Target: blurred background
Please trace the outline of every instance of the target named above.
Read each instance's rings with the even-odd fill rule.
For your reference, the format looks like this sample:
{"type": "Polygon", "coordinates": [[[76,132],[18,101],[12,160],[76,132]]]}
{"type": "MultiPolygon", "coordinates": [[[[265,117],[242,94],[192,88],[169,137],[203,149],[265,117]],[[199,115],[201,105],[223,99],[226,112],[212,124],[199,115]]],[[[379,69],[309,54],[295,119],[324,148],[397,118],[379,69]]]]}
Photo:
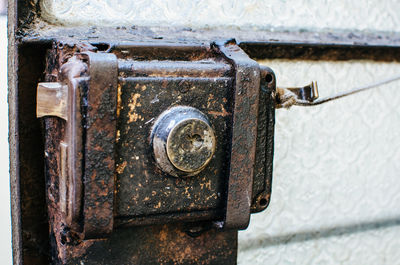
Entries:
{"type": "Polygon", "coordinates": [[[4,0],[0,0],[0,13],[2,16],[6,15],[7,2],[4,0]]]}
{"type": "Polygon", "coordinates": [[[6,10],[7,2],[4,0],[0,0],[0,122],[0,198],[1,201],[0,206],[0,264],[6,264],[4,265],[12,264],[11,231],[10,202],[9,166],[8,135],[8,116],[7,93],[7,25],[6,10]]]}

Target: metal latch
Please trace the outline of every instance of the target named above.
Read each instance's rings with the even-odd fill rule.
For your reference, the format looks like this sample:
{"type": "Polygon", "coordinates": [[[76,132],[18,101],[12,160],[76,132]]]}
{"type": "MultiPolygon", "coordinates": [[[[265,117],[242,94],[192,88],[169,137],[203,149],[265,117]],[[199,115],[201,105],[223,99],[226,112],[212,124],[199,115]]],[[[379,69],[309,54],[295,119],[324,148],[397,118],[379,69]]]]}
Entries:
{"type": "Polygon", "coordinates": [[[47,159],[54,159],[56,155],[60,167],[56,176],[50,176],[58,185],[57,197],[59,197],[59,202],[55,201],[58,210],[54,214],[55,221],[63,224],[62,231],[80,231],[87,238],[103,237],[112,232],[113,224],[113,219],[115,164],[116,119],[117,61],[115,54],[99,54],[91,52],[83,52],[72,58],[60,68],[59,82],[39,83],[37,93],[37,117],[56,116],[66,121],[63,134],[54,153],[48,155],[47,159]],[[82,220],[83,226],[79,226],[82,220]]]}
{"type": "Polygon", "coordinates": [[[234,41],[205,45],[137,44],[109,45],[108,52],[91,51],[66,45],[62,51],[58,50],[52,52],[65,59],[58,67],[56,82],[39,83],[37,93],[37,116],[45,119],[60,119],[66,121],[58,128],[47,128],[45,134],[48,139],[56,139],[46,151],[47,164],[59,165],[47,177],[55,185],[48,193],[50,225],[63,258],[67,258],[72,249],[85,239],[105,237],[111,233],[114,227],[176,222],[196,222],[201,220],[226,229],[244,229],[248,226],[250,213],[263,210],[268,206],[271,189],[273,146],[275,77],[271,69],[263,67],[248,57],[234,41]]]}

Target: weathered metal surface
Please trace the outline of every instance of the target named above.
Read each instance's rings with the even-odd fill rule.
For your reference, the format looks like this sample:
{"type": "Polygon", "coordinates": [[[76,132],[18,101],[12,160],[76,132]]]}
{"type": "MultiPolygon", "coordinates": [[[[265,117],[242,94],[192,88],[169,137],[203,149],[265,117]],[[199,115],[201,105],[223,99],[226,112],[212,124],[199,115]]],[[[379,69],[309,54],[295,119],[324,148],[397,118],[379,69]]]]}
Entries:
{"type": "MultiPolygon", "coordinates": [[[[226,196],[231,139],[232,110],[233,106],[232,89],[234,75],[233,68],[206,47],[156,45],[126,44],[115,46],[112,51],[124,59],[119,61],[121,92],[119,115],[118,161],[117,182],[117,210],[118,216],[116,222],[120,225],[132,225],[157,223],[169,220],[183,220],[206,219],[220,221],[224,219],[224,207],[226,196]],[[202,111],[210,118],[210,122],[215,130],[217,142],[216,152],[209,165],[198,175],[190,179],[174,179],[164,175],[154,165],[147,143],[140,135],[147,135],[155,119],[164,110],[176,105],[189,105],[202,111]],[[178,61],[170,60],[172,48],[178,61]],[[155,62],[153,58],[160,59],[155,62]]],[[[251,179],[247,183],[248,196],[246,203],[263,204],[256,209],[265,209],[268,205],[263,198],[269,196],[272,173],[272,162],[267,165],[260,163],[255,168],[258,186],[253,188],[251,179]],[[251,189],[256,189],[253,198],[251,189]]],[[[260,150],[260,160],[267,161],[264,155],[273,153],[273,133],[263,133],[268,139],[258,139],[255,134],[256,124],[253,128],[253,153],[256,147],[260,150]]],[[[260,132],[275,124],[270,122],[273,108],[259,113],[261,119],[269,122],[260,127],[260,132]]],[[[264,106],[272,99],[273,87],[267,92],[266,103],[260,102],[264,106]]],[[[257,117],[258,107],[258,98],[253,104],[254,117],[257,117]]],[[[244,212],[248,223],[250,204],[244,212]]],[[[252,84],[260,89],[260,78],[252,84]]],[[[235,161],[237,168],[242,167],[235,161]]]]}
{"type": "Polygon", "coordinates": [[[85,74],[85,67],[80,61],[73,60],[66,62],[74,53],[78,48],[75,46],[64,46],[59,43],[55,43],[54,49],[50,50],[47,57],[46,73],[45,80],[53,82],[60,82],[64,85],[68,85],[67,97],[68,115],[67,119],[68,123],[64,120],[57,117],[46,116],[42,119],[44,127],[46,184],[46,193],[47,197],[51,252],[50,256],[53,264],[57,264],[67,259],[68,255],[65,245],[76,241],[79,237],[80,228],[77,222],[80,216],[80,208],[81,186],[79,181],[81,170],[77,170],[80,166],[82,152],[74,152],[81,149],[81,133],[76,131],[76,123],[81,120],[79,98],[79,83],[77,79],[85,74]],[[71,105],[71,102],[77,102],[77,104],[71,105]],[[73,174],[76,170],[78,174],[73,174]]]}
{"type": "Polygon", "coordinates": [[[100,264],[115,265],[125,264],[128,265],[145,264],[152,265],[180,265],[178,264],[191,265],[203,264],[205,265],[236,264],[237,248],[237,231],[233,230],[224,232],[213,229],[209,223],[196,223],[192,224],[174,224],[155,226],[132,227],[127,229],[115,229],[109,239],[92,241],[90,247],[83,253],[70,260],[67,264],[79,264],[96,265],[100,264]]]}
{"type": "MultiPolygon", "coordinates": [[[[131,169],[125,168],[125,173],[129,173],[128,185],[121,185],[123,163],[119,163],[116,169],[118,185],[116,191],[117,198],[125,199],[120,192],[122,187],[126,189],[132,188],[131,194],[142,196],[135,200],[128,196],[126,203],[130,212],[123,212],[118,207],[113,210],[109,203],[101,198],[97,202],[105,201],[106,206],[85,214],[85,204],[88,196],[95,200],[103,189],[92,190],[89,185],[79,188],[79,174],[72,173],[71,169],[78,171],[81,166],[79,161],[88,150],[87,133],[73,131],[80,128],[89,128],[87,123],[80,123],[81,119],[91,122],[97,122],[97,116],[90,121],[90,107],[86,105],[86,96],[90,100],[90,80],[99,80],[99,76],[93,77],[89,58],[85,55],[73,56],[76,52],[96,49],[88,44],[72,45],[60,42],[53,45],[54,49],[49,52],[45,81],[64,83],[69,86],[69,95],[75,95],[74,101],[79,103],[69,108],[76,109],[75,113],[70,111],[66,121],[53,117],[44,117],[46,161],[46,176],[51,245],[52,252],[50,256],[53,264],[74,264],[72,260],[82,259],[89,253],[87,249],[98,249],[105,241],[83,240],[87,237],[103,236],[111,231],[113,213],[117,217],[115,225],[121,227],[181,221],[207,220],[221,221],[224,217],[224,206],[229,160],[231,125],[233,102],[231,92],[233,81],[232,67],[208,46],[187,46],[180,50],[175,46],[159,46],[130,49],[130,46],[114,46],[114,53],[123,58],[118,60],[119,66],[119,87],[114,82],[115,100],[115,115],[119,116],[116,128],[120,131],[113,137],[117,143],[117,160],[125,151],[130,160],[131,169]],[[155,119],[164,110],[175,105],[191,105],[204,112],[215,132],[217,146],[215,153],[208,166],[198,175],[188,179],[168,177],[158,169],[151,155],[150,132],[155,119]],[[85,218],[103,215],[110,218],[110,222],[104,221],[105,226],[86,228],[81,227],[94,222],[85,218]],[[151,168],[142,163],[138,163],[135,155],[138,148],[133,144],[131,149],[125,147],[133,143],[137,144],[141,148],[151,168]],[[141,60],[157,57],[166,59],[158,63],[150,62],[148,66],[141,60]],[[162,203],[160,207],[155,203],[153,208],[146,199],[148,195],[162,203]],[[172,49],[180,61],[170,60],[172,49]],[[75,163],[68,160],[73,153],[77,154],[75,163]],[[129,130],[121,130],[126,123],[132,125],[129,130]],[[121,145],[119,143],[133,137],[129,144],[121,145]],[[132,171],[141,173],[131,178],[132,171]],[[79,140],[87,149],[83,150],[80,146],[79,140]],[[140,100],[132,101],[140,93],[140,100]],[[74,142],[77,150],[70,149],[74,142]],[[76,121],[75,125],[70,124],[71,119],[76,121]],[[69,200],[75,197],[77,202],[69,200]]],[[[96,144],[111,143],[113,138],[96,138],[96,144]]],[[[220,256],[214,256],[203,260],[223,260],[222,251],[220,256]]],[[[110,118],[108,123],[100,125],[100,129],[106,129],[106,125],[117,121],[110,118]]],[[[105,113],[112,117],[112,106],[107,102],[106,106],[111,106],[105,113]]],[[[93,172],[104,167],[96,162],[93,172]]],[[[103,152],[99,152],[100,156],[89,156],[93,159],[102,158],[103,152]]],[[[121,248],[115,241],[110,248],[121,248]]],[[[264,175],[260,175],[261,183],[265,183],[264,175]]],[[[217,232],[223,233],[236,234],[235,230],[229,232],[217,232]]],[[[116,205],[121,206],[121,200],[116,200],[116,205]]],[[[109,164],[104,173],[110,169],[113,165],[109,164]]],[[[97,152],[98,147],[88,146],[97,152]]],[[[112,194],[115,189],[105,189],[112,194]]],[[[111,162],[111,157],[102,161],[111,162]]],[[[111,152],[108,145],[103,148],[111,152]]],[[[99,108],[105,104],[98,103],[99,108]]],[[[85,161],[84,166],[91,165],[85,161]]],[[[85,174],[84,181],[89,178],[85,174]]],[[[167,225],[172,229],[175,225],[167,225]]],[[[104,174],[109,177],[114,175],[104,174]]]]}
{"type": "Polygon", "coordinates": [[[253,213],[259,212],[266,209],[270,202],[271,196],[273,163],[274,151],[274,139],[275,117],[275,103],[274,96],[276,88],[276,80],[274,72],[269,68],[264,66],[260,66],[260,88],[258,117],[257,132],[256,157],[255,172],[255,176],[253,180],[253,186],[252,191],[253,197],[251,211],[253,213]]]}
{"type": "Polygon", "coordinates": [[[224,227],[229,228],[243,229],[247,227],[250,219],[250,209],[252,201],[252,188],[255,171],[256,148],[257,134],[257,119],[258,111],[260,87],[260,69],[258,63],[252,60],[238,47],[234,41],[229,42],[218,45],[219,51],[234,64],[235,72],[235,76],[234,87],[232,91],[234,104],[233,111],[229,174],[228,173],[227,197],[224,227]]]}
{"type": "Polygon", "coordinates": [[[154,157],[159,167],[167,174],[178,177],[193,176],[200,172],[210,161],[215,151],[216,139],[212,128],[206,116],[202,113],[194,108],[185,106],[178,106],[167,110],[158,117],[151,132],[151,144],[153,148],[154,157]]]}
{"type": "Polygon", "coordinates": [[[223,216],[228,159],[232,103],[231,99],[232,73],[230,65],[210,49],[209,45],[197,45],[141,44],[123,45],[116,45],[112,51],[119,57],[119,94],[117,160],[116,223],[126,225],[136,225],[150,223],[162,223],[174,221],[222,220],[223,216]],[[150,142],[150,133],[157,118],[166,110],[175,106],[190,106],[197,109],[206,115],[215,133],[216,143],[214,155],[207,166],[198,174],[189,178],[176,178],[161,171],[152,155],[153,151],[150,142]]]}
{"type": "MultiPolygon", "coordinates": [[[[195,228],[203,225],[195,225],[189,232],[201,236],[194,238],[186,235],[182,238],[185,231],[179,232],[176,225],[169,225],[162,228],[164,235],[168,235],[169,239],[176,241],[176,235],[179,235],[182,249],[185,245],[184,254],[176,258],[175,252],[169,253],[165,252],[166,248],[164,242],[158,250],[143,255],[144,251],[138,245],[134,246],[122,256],[115,260],[113,254],[123,248],[118,240],[121,236],[131,232],[130,228],[119,229],[111,239],[97,241],[93,240],[82,240],[85,235],[78,230],[65,226],[65,213],[59,211],[63,202],[62,197],[63,190],[60,179],[64,175],[63,170],[63,143],[68,125],[65,128],[65,121],[51,117],[44,118],[46,125],[46,151],[49,156],[46,160],[47,166],[49,189],[49,199],[54,199],[49,205],[49,216],[51,221],[52,247],[53,251],[52,258],[52,264],[74,264],[78,261],[83,261],[94,264],[101,264],[99,258],[103,264],[118,264],[138,264],[132,261],[133,256],[142,261],[146,258],[146,264],[157,264],[165,262],[167,264],[219,264],[223,263],[234,264],[236,253],[236,231],[226,232],[219,232],[212,230],[202,232],[195,228]],[[209,240],[218,240],[215,245],[223,244],[223,248],[206,249],[209,240]],[[104,243],[108,244],[107,251],[104,250],[104,243]],[[188,245],[193,251],[188,251],[188,245]],[[203,247],[204,251],[197,252],[203,247]],[[201,240],[203,233],[205,239],[201,240]]],[[[74,82],[73,78],[78,80],[76,91],[83,91],[92,87],[85,76],[90,74],[90,80],[94,80],[90,65],[89,72],[81,71],[79,75],[69,74],[72,68],[67,66],[76,61],[73,56],[68,63],[60,67],[59,61],[64,61],[60,58],[65,52],[55,51],[57,59],[49,58],[48,75],[48,81],[59,81],[52,78],[52,72],[58,72],[57,67],[64,69],[61,79],[69,84],[74,82]]],[[[148,228],[133,228],[140,234],[136,235],[141,238],[148,237],[150,241],[156,238],[153,233],[142,233],[148,228]]],[[[180,220],[173,215],[166,215],[160,217],[164,219],[180,220]]],[[[195,212],[184,218],[186,220],[199,217],[195,212]]],[[[71,48],[63,45],[59,45],[64,50],[76,51],[76,47],[71,48]]],[[[95,198],[98,194],[92,191],[84,190],[95,198]]],[[[217,211],[211,210],[209,214],[216,216],[217,211]]],[[[207,223],[206,230],[211,229],[211,223],[207,223]]],[[[80,104],[81,111],[86,107],[80,104]]],[[[150,247],[141,243],[140,246],[150,247]]],[[[85,215],[82,223],[85,224],[85,215]]],[[[86,118],[90,115],[82,115],[86,118]]],[[[86,199],[84,197],[83,206],[86,199]]],[[[102,214],[107,212],[107,208],[102,214]]],[[[199,219],[205,218],[200,216],[199,219]]],[[[148,140],[144,142],[148,144],[148,140]]],[[[172,243],[174,247],[176,243],[172,243]]]]}
{"type": "MultiPolygon", "coordinates": [[[[87,66],[76,56],[70,57],[66,63],[57,64],[60,69],[60,79],[68,89],[64,99],[67,103],[67,116],[63,117],[66,121],[65,131],[55,151],[50,149],[51,159],[58,156],[59,169],[51,169],[57,172],[58,179],[52,179],[51,183],[57,182],[58,186],[55,191],[49,191],[50,198],[59,197],[49,208],[50,215],[54,216],[53,229],[58,247],[66,242],[74,241],[74,238],[83,238],[104,237],[112,231],[113,225],[114,173],[114,157],[116,121],[116,94],[117,72],[116,58],[111,54],[94,55],[91,51],[81,55],[90,66],[91,81],[87,81],[87,66]],[[111,75],[104,75],[105,71],[111,75]]],[[[60,260],[64,259],[66,253],[60,253],[60,260]]],[[[59,52],[58,56],[62,57],[63,53],[59,52]]],[[[49,116],[54,113],[45,113],[49,116]]],[[[63,62],[68,58],[62,58],[63,62]]],[[[52,138],[51,134],[46,136],[52,138]]],[[[51,173],[50,178],[55,174],[51,173]]]]}
{"type": "MultiPolygon", "coordinates": [[[[209,171],[204,177],[191,182],[181,179],[173,181],[156,170],[159,175],[172,185],[167,186],[183,191],[189,201],[193,199],[198,205],[184,201],[183,208],[178,206],[179,201],[174,199],[179,212],[160,209],[160,214],[146,215],[132,215],[122,216],[116,211],[119,216],[116,224],[121,226],[194,220],[222,220],[224,215],[223,208],[225,197],[226,180],[228,160],[230,127],[233,104],[231,93],[233,78],[232,66],[219,57],[207,46],[188,45],[179,50],[179,45],[156,45],[139,49],[121,45],[114,47],[114,53],[123,59],[119,60],[120,68],[120,83],[134,81],[141,85],[146,84],[152,93],[161,87],[160,95],[150,93],[148,106],[155,103],[149,103],[154,99],[162,101],[162,105],[157,105],[154,109],[154,113],[149,120],[141,121],[146,127],[145,134],[149,135],[154,118],[169,106],[181,103],[197,107],[204,112],[209,118],[213,128],[217,127],[216,133],[217,143],[221,144],[214,157],[219,157],[214,163],[214,169],[209,171]],[[164,60],[158,63],[152,62],[147,64],[141,60],[156,57],[164,60]],[[169,102],[165,93],[169,88],[173,93],[169,102]],[[130,58],[137,64],[137,68],[131,66],[130,58]],[[207,176],[214,177],[215,182],[210,182],[207,176]],[[206,200],[216,200],[214,206],[206,200]],[[195,210],[200,205],[203,209],[195,210]],[[178,61],[170,60],[177,57],[178,61]],[[216,169],[221,170],[215,175],[216,169]],[[221,164],[221,169],[216,168],[221,164]],[[135,80],[128,77],[135,77],[135,80]]],[[[84,214],[80,215],[79,201],[76,206],[66,205],[71,201],[65,202],[73,195],[70,182],[66,184],[67,180],[65,171],[72,167],[65,165],[64,159],[69,156],[70,145],[66,144],[65,135],[72,128],[63,121],[56,118],[46,117],[44,121],[46,130],[46,142],[45,146],[47,155],[46,165],[49,201],[49,215],[52,225],[50,230],[53,253],[51,255],[54,264],[68,262],[77,257],[83,257],[89,246],[95,246],[106,241],[89,241],[83,240],[84,236],[79,226],[69,228],[68,224],[77,223],[78,217],[86,218],[84,214]],[[61,214],[55,209],[64,209],[61,214]],[[70,212],[73,208],[77,212],[70,212]],[[72,217],[70,221],[66,216],[72,217]]],[[[68,84],[74,83],[73,79],[77,79],[75,91],[85,91],[86,87],[91,87],[86,76],[90,74],[82,70],[71,76],[72,70],[63,70],[59,77],[59,70],[68,68],[66,62],[78,51],[96,49],[92,46],[81,44],[77,46],[61,42],[55,45],[54,55],[49,56],[45,81],[62,81],[68,84]]],[[[121,115],[132,101],[125,101],[123,93],[127,93],[129,86],[116,89],[121,95],[117,114],[121,115]]],[[[138,204],[144,212],[149,208],[149,204],[140,205],[139,199],[138,204]]],[[[157,186],[147,185],[147,191],[157,190],[157,186]]],[[[81,110],[86,108],[84,100],[77,108],[81,110]]],[[[128,119],[135,116],[129,115],[137,113],[128,109],[128,119]]],[[[205,170],[211,167],[213,158],[205,170]]],[[[216,256],[212,258],[218,261],[221,257],[216,256]]],[[[143,142],[149,146],[149,139],[143,142]]],[[[134,125],[141,126],[137,120],[134,125]]],[[[83,93],[79,97],[88,96],[83,93]]],[[[138,91],[143,90],[140,85],[138,91]]],[[[120,134],[117,139],[121,140],[120,134]]],[[[146,184],[153,184],[145,181],[146,184]]]]}
{"type": "Polygon", "coordinates": [[[348,30],[303,31],[271,30],[261,30],[245,28],[241,29],[237,28],[211,28],[199,29],[168,26],[152,27],[139,26],[127,27],[123,26],[107,27],[68,27],[49,25],[38,16],[34,17],[35,21],[35,27],[25,28],[23,39],[27,41],[47,40],[57,38],[78,40],[82,41],[107,42],[111,40],[126,41],[138,41],[157,42],[164,41],[185,44],[189,42],[199,43],[204,42],[208,43],[213,40],[229,39],[235,38],[239,46],[252,58],[262,59],[269,58],[282,58],[316,60],[335,60],[366,59],[382,61],[400,61],[400,39],[399,32],[372,32],[348,30]]]}
{"type": "MultiPolygon", "coordinates": [[[[68,86],[67,101],[67,114],[65,126],[58,129],[63,132],[58,142],[54,143],[54,149],[46,150],[49,157],[48,160],[56,159],[57,169],[51,164],[53,172],[48,173],[51,185],[57,182],[58,186],[48,191],[49,199],[49,214],[52,220],[52,228],[57,248],[62,251],[57,256],[62,262],[68,255],[63,246],[66,242],[75,244],[77,240],[84,238],[103,237],[110,233],[113,227],[114,171],[114,157],[116,121],[116,94],[117,72],[116,57],[111,54],[104,54],[96,55],[89,51],[79,56],[84,58],[85,63],[76,56],[70,57],[71,53],[86,48],[78,47],[64,49],[62,43],[58,43],[62,51],[56,53],[60,61],[53,65],[51,60],[48,65],[61,73],[55,77],[68,86]],[[87,80],[88,72],[87,62],[90,67],[90,81],[87,80]],[[69,50],[69,55],[64,57],[64,52],[69,50]],[[103,72],[112,73],[111,78],[103,72]],[[66,63],[61,63],[68,59],[66,63]]],[[[50,129],[45,138],[58,138],[56,133],[53,137],[50,129]]],[[[49,74],[54,71],[50,69],[49,74]]]]}
{"type": "Polygon", "coordinates": [[[244,41],[239,44],[248,55],[254,59],[285,59],[338,61],[349,60],[372,60],[386,62],[400,61],[400,55],[399,57],[400,47],[397,43],[399,38],[395,37],[392,43],[389,37],[379,35],[373,36],[370,42],[368,35],[357,33],[360,39],[347,38],[354,34],[349,32],[341,34],[329,33],[320,33],[317,39],[312,38],[308,33],[303,35],[298,33],[294,34],[291,39],[285,41],[279,40],[254,42],[252,41],[244,41]],[[388,40],[382,44],[376,43],[373,41],[382,38],[388,40]]]}
{"type": "Polygon", "coordinates": [[[87,60],[90,78],[87,90],[85,94],[87,106],[84,106],[84,124],[80,124],[85,128],[84,147],[84,174],[83,183],[84,187],[83,200],[83,231],[86,238],[102,238],[110,234],[113,228],[114,183],[115,173],[116,116],[117,102],[117,78],[118,74],[117,59],[114,54],[84,52],[81,56],[87,60]]]}
{"type": "MultiPolygon", "coordinates": [[[[58,191],[59,187],[63,185],[59,178],[60,164],[57,158],[58,157],[59,147],[64,134],[65,124],[62,120],[55,117],[45,117],[43,120],[45,130],[44,135],[45,143],[44,148],[48,156],[45,160],[46,180],[46,190],[48,209],[49,233],[50,233],[49,240],[50,252],[48,253],[51,264],[58,264],[57,261],[65,259],[65,255],[63,246],[67,241],[67,235],[69,239],[68,230],[64,230],[65,217],[59,209],[62,202],[60,201],[61,197],[58,191]]],[[[33,263],[27,262],[25,264],[31,264],[33,263]]]]}
{"type": "Polygon", "coordinates": [[[17,1],[8,2],[8,21],[7,25],[8,39],[8,58],[7,56],[8,80],[8,105],[9,117],[8,121],[9,131],[9,151],[10,169],[9,167],[10,181],[11,220],[12,240],[12,248],[13,264],[23,264],[22,241],[23,243],[22,232],[21,194],[21,190],[19,168],[20,168],[18,148],[18,139],[19,135],[18,126],[18,100],[17,92],[18,82],[18,47],[16,44],[17,20],[17,1]]]}

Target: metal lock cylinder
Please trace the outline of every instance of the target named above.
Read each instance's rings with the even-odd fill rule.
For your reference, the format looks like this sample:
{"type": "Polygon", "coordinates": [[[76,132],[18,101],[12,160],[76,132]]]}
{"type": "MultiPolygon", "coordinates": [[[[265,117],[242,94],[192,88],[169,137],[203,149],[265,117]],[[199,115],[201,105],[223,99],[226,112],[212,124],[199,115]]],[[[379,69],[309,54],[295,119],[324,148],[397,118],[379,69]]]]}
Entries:
{"type": "Polygon", "coordinates": [[[216,141],[214,132],[206,116],[201,112],[195,108],[184,106],[177,106],[163,112],[156,121],[151,133],[151,141],[155,159],[159,167],[167,174],[177,177],[186,177],[195,175],[205,168],[212,158],[215,150],[216,141]]]}

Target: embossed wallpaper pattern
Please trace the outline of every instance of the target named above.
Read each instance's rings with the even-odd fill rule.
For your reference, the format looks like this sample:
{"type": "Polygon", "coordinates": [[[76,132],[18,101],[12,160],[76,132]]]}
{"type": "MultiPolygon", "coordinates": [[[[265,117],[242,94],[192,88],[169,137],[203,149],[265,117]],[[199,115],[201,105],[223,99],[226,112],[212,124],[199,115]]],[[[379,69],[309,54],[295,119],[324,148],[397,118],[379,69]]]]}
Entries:
{"type": "Polygon", "coordinates": [[[241,27],[254,26],[262,28],[278,27],[291,28],[313,28],[322,29],[326,28],[345,29],[394,31],[399,30],[400,18],[400,1],[394,0],[380,0],[370,1],[342,0],[338,1],[332,0],[225,0],[219,1],[209,0],[81,0],[41,0],[42,12],[43,17],[53,23],[105,25],[159,25],[199,27],[237,26],[241,27]]]}
{"type": "MultiPolygon", "coordinates": [[[[239,264],[400,264],[400,203],[400,83],[392,83],[372,91],[365,92],[312,108],[294,107],[289,110],[277,110],[276,114],[274,175],[273,179],[272,200],[269,208],[263,213],[252,215],[249,229],[239,233],[239,264]],[[374,231],[379,225],[384,227],[374,231]]],[[[273,60],[260,62],[274,69],[280,86],[306,85],[312,80],[318,80],[320,96],[324,97],[351,88],[396,75],[400,74],[400,64],[362,61],[338,62],[273,60]]]]}

